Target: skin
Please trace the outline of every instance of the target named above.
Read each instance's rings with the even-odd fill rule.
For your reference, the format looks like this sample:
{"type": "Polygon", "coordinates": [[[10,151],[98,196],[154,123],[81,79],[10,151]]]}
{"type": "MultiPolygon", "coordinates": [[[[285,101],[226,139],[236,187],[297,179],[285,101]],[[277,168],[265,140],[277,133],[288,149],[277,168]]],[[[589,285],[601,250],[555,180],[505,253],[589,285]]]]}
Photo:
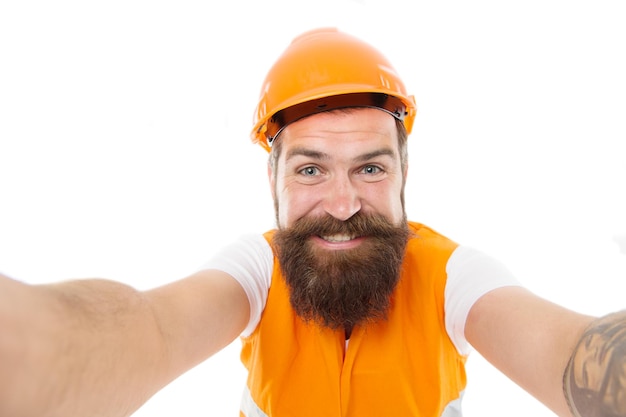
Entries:
{"type": "MultiPolygon", "coordinates": [[[[395,225],[402,221],[404,213],[400,196],[406,174],[402,169],[397,143],[395,122],[392,116],[375,109],[361,109],[348,113],[323,113],[306,118],[287,126],[281,136],[283,149],[277,163],[276,174],[270,165],[268,173],[274,198],[278,205],[278,227],[288,227],[296,220],[305,216],[319,216],[326,213],[340,220],[346,220],[358,212],[382,214],[395,225]]],[[[342,248],[351,243],[316,242],[329,248],[342,248]]]]}
{"type": "Polygon", "coordinates": [[[571,408],[575,416],[584,416],[588,411],[593,410],[594,416],[621,416],[626,415],[626,394],[623,388],[626,384],[626,312],[622,311],[601,318],[595,321],[587,329],[580,340],[569,363],[564,380],[564,389],[571,408]]]}
{"type": "Polygon", "coordinates": [[[583,331],[593,319],[561,307],[543,299],[520,287],[504,287],[490,292],[479,299],[470,310],[465,329],[466,338],[479,353],[511,379],[560,416],[571,416],[563,391],[563,375],[568,361],[583,331]]]}
{"type": "Polygon", "coordinates": [[[0,275],[0,398],[0,415],[19,417],[129,416],[159,390],[180,375],[229,344],[244,329],[249,317],[249,304],[244,291],[233,278],[219,271],[203,271],[182,280],[145,292],[139,292],[121,283],[98,279],[88,279],[41,286],[30,286],[0,275]]]}
{"type": "MultiPolygon", "coordinates": [[[[249,305],[244,290],[231,276],[219,271],[205,270],[179,281],[145,292],[139,292],[120,283],[96,279],[31,287],[0,275],[0,415],[23,416],[128,416],[166,384],[226,346],[238,336],[249,320],[249,305]]],[[[395,122],[388,114],[372,109],[360,109],[350,113],[319,114],[290,124],[281,135],[283,149],[274,171],[270,166],[269,177],[279,210],[277,219],[280,227],[287,227],[302,216],[316,216],[326,213],[344,221],[358,211],[382,214],[395,223],[403,221],[402,192],[406,171],[401,166],[397,143],[395,122]]],[[[521,288],[506,287],[492,291],[480,298],[470,311],[465,330],[468,341],[491,363],[561,416],[570,416],[562,387],[563,374],[569,359],[585,328],[589,328],[593,319],[565,309],[540,298],[521,288]]],[[[339,250],[360,244],[359,239],[335,236],[315,238],[315,243],[328,249],[339,250]]],[[[606,369],[593,378],[600,380],[606,369]]]]}

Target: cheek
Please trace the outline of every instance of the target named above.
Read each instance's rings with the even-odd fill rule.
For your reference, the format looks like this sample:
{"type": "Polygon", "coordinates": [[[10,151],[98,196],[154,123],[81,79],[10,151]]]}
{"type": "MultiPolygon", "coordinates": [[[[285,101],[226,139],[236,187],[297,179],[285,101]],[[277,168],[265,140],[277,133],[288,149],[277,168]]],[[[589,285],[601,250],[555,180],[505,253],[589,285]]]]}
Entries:
{"type": "Polygon", "coordinates": [[[377,212],[386,216],[392,223],[400,223],[404,218],[404,207],[402,199],[402,187],[393,187],[381,185],[380,187],[371,187],[367,193],[367,197],[368,205],[372,207],[377,212]]]}
{"type": "Polygon", "coordinates": [[[311,192],[299,192],[293,189],[288,188],[281,190],[277,190],[275,202],[277,213],[278,224],[282,227],[289,227],[297,220],[305,216],[311,212],[315,206],[315,193],[311,192]]]}

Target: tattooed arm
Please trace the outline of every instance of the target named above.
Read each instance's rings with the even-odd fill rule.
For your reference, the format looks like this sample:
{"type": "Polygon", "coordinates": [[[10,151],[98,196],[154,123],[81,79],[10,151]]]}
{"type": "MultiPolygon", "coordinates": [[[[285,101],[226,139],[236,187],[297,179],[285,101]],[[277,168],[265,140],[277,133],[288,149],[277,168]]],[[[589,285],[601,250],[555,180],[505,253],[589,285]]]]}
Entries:
{"type": "Polygon", "coordinates": [[[606,316],[595,321],[587,328],[577,345],[566,367],[563,384],[566,399],[574,417],[609,417],[626,416],[626,310],[606,316]]]}
{"type": "Polygon", "coordinates": [[[561,417],[626,417],[626,311],[612,314],[599,319],[574,312],[540,298],[521,287],[505,287],[490,292],[477,301],[470,311],[465,328],[466,337],[478,352],[510,378],[561,417]]]}
{"type": "Polygon", "coordinates": [[[470,311],[465,327],[465,332],[467,339],[481,355],[526,391],[547,406],[557,415],[563,417],[571,417],[572,415],[563,392],[563,377],[568,361],[584,332],[596,318],[580,314],[557,305],[539,297],[520,287],[505,287],[491,291],[478,300],[470,311]]]}

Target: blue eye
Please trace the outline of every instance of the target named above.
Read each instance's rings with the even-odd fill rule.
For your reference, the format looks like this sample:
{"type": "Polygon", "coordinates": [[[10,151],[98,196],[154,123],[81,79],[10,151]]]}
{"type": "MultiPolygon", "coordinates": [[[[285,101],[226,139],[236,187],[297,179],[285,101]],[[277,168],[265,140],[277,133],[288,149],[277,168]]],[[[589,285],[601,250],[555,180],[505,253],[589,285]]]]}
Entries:
{"type": "Polygon", "coordinates": [[[381,172],[381,168],[377,166],[373,165],[365,165],[367,166],[363,167],[362,172],[366,174],[376,174],[381,172]]]}
{"type": "Polygon", "coordinates": [[[319,173],[319,169],[318,168],[313,166],[308,166],[310,167],[306,167],[301,170],[300,171],[301,174],[307,176],[314,176],[318,174],[319,173]]]}

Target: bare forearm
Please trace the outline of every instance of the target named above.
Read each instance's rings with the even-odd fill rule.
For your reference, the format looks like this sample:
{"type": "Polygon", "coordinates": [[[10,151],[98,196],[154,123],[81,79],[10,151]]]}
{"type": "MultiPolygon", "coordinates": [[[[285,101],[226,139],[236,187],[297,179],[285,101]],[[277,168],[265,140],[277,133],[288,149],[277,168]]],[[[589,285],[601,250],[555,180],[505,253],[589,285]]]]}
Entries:
{"type": "Polygon", "coordinates": [[[564,376],[564,385],[565,395],[574,417],[605,417],[626,416],[626,312],[619,312],[604,317],[593,322],[587,329],[581,338],[567,366],[564,376]]]}
{"type": "Polygon", "coordinates": [[[0,415],[23,416],[124,416],[130,414],[167,382],[166,357],[158,329],[149,307],[138,292],[122,284],[101,280],[88,280],[33,287],[2,278],[0,319],[0,415]]]}

